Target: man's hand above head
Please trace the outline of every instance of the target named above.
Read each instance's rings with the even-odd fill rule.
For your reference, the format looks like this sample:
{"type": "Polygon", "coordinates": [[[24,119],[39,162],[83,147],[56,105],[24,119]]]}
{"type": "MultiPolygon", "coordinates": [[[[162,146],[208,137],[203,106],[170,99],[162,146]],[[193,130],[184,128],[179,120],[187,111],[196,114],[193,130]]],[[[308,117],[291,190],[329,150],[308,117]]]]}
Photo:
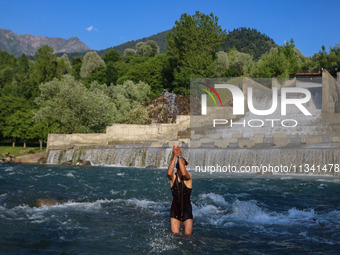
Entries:
{"type": "Polygon", "coordinates": [[[182,152],[179,146],[177,146],[177,150],[178,156],[181,156],[182,154],[182,152]]]}
{"type": "Polygon", "coordinates": [[[181,150],[179,146],[175,146],[174,144],[173,151],[173,155],[176,157],[180,156],[182,154],[181,150]]]}

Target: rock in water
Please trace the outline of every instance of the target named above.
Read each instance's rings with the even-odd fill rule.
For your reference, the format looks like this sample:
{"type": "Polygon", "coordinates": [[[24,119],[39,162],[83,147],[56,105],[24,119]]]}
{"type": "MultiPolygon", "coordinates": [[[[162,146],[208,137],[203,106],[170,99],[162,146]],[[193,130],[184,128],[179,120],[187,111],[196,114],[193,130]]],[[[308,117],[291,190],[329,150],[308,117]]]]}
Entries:
{"type": "Polygon", "coordinates": [[[7,156],[4,161],[6,163],[11,163],[12,161],[12,157],[8,156],[7,156]]]}
{"type": "Polygon", "coordinates": [[[91,165],[91,162],[89,161],[77,160],[76,162],[75,160],[75,165],[91,165]]]}
{"type": "Polygon", "coordinates": [[[57,200],[53,198],[41,198],[43,199],[38,199],[35,204],[37,206],[35,207],[49,206],[53,206],[58,204],[58,200],[57,200]]]}

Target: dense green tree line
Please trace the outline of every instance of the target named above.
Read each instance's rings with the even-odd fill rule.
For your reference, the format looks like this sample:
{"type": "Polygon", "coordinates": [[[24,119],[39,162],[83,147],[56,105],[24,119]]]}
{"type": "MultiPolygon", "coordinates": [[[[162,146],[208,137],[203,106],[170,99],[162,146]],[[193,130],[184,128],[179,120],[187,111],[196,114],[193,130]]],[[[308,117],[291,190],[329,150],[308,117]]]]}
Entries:
{"type": "Polygon", "coordinates": [[[223,51],[227,52],[234,48],[241,52],[249,54],[253,56],[254,60],[258,60],[262,54],[266,53],[272,48],[277,46],[275,42],[270,37],[266,35],[261,33],[255,29],[246,28],[242,27],[233,30],[229,32],[227,37],[222,46],[223,51]]]}
{"type": "MultiPolygon", "coordinates": [[[[153,41],[139,42],[132,48],[125,50],[124,55],[114,50],[107,51],[101,58],[95,51],[86,53],[85,57],[75,57],[71,59],[65,54],[59,57],[54,53],[52,48],[44,46],[39,49],[31,60],[24,55],[18,58],[0,50],[0,140],[4,138],[23,141],[34,139],[45,140],[48,133],[103,132],[106,126],[115,123],[137,123],[142,124],[148,121],[147,113],[143,105],[146,100],[160,96],[164,89],[185,95],[189,94],[190,78],[199,77],[237,77],[241,76],[260,77],[293,77],[298,72],[317,72],[324,68],[332,72],[340,67],[340,49],[334,47],[327,51],[325,47],[311,57],[305,57],[295,46],[293,40],[280,46],[273,45],[271,49],[260,55],[256,45],[248,54],[237,49],[244,44],[229,49],[225,43],[227,35],[218,23],[218,17],[197,12],[193,15],[183,14],[167,36],[167,48],[165,53],[160,54],[159,46],[153,41]]],[[[249,44],[257,31],[249,30],[249,44]]]]}

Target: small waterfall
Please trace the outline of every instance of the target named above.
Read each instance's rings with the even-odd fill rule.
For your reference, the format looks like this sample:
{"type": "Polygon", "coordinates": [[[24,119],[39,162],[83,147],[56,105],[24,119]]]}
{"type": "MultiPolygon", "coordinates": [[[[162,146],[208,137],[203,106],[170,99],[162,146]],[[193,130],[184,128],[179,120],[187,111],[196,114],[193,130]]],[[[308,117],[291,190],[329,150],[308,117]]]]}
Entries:
{"type": "Polygon", "coordinates": [[[193,169],[197,166],[203,168],[207,166],[221,167],[226,166],[235,166],[238,171],[242,166],[277,167],[289,169],[289,171],[285,172],[281,170],[277,172],[281,174],[309,174],[332,175],[340,176],[339,163],[340,165],[340,150],[328,148],[326,149],[313,148],[295,149],[291,148],[287,149],[279,149],[213,149],[208,151],[205,149],[191,149],[190,151],[189,166],[193,169]]]}
{"type": "Polygon", "coordinates": [[[170,159],[172,151],[172,148],[141,148],[143,147],[135,148],[130,148],[107,148],[85,149],[52,150],[49,151],[47,162],[49,164],[60,164],[68,162],[73,163],[80,160],[83,161],[90,161],[94,165],[120,166],[137,167],[144,167],[163,168],[167,167],[167,165],[170,159]]]}
{"type": "MultiPolygon", "coordinates": [[[[327,164],[340,164],[340,150],[337,148],[328,148],[322,149],[310,147],[311,148],[261,149],[183,149],[183,155],[189,162],[189,169],[194,171],[197,166],[201,167],[206,166],[235,166],[238,170],[242,166],[281,166],[291,167],[290,174],[309,174],[332,175],[340,176],[340,172],[327,164]],[[315,171],[305,169],[307,163],[311,168],[314,164],[315,171]],[[325,166],[327,166],[327,171],[320,171],[325,166]],[[296,170],[294,172],[294,165],[296,170]]],[[[172,152],[172,148],[105,148],[101,149],[80,149],[58,150],[50,150],[47,163],[52,164],[61,164],[70,161],[74,163],[78,160],[90,161],[92,165],[121,166],[136,167],[167,168],[171,160],[172,152]]]]}

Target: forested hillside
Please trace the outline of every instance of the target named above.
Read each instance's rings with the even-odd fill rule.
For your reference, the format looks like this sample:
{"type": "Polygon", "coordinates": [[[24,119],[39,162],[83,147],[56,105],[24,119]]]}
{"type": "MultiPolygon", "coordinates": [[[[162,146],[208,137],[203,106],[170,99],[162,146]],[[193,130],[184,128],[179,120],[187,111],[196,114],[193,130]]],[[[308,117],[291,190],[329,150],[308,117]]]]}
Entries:
{"type": "MultiPolygon", "coordinates": [[[[247,28],[238,28],[229,32],[226,37],[219,50],[226,51],[236,48],[239,52],[246,53],[252,55],[255,60],[258,60],[261,55],[268,52],[272,48],[277,46],[273,39],[266,35],[261,33],[255,29],[247,28]]],[[[173,31],[171,30],[164,31],[151,36],[136,40],[129,41],[125,43],[105,49],[97,51],[99,55],[102,56],[107,52],[112,49],[116,50],[123,56],[125,49],[129,49],[134,48],[137,43],[141,42],[145,42],[150,40],[154,41],[158,44],[160,53],[165,53],[167,45],[167,33],[173,31]]],[[[82,56],[86,53],[74,53],[68,55],[72,58],[75,56],[82,56]]]]}
{"type": "MultiPolygon", "coordinates": [[[[266,35],[261,33],[255,29],[247,28],[238,28],[233,30],[228,33],[225,42],[224,41],[221,47],[221,50],[228,51],[235,47],[238,51],[252,55],[254,59],[258,59],[263,54],[267,52],[272,48],[277,46],[273,39],[266,35]]],[[[98,51],[98,55],[103,55],[111,49],[116,49],[122,56],[125,49],[129,48],[133,48],[138,42],[144,42],[150,40],[155,41],[158,45],[160,49],[160,53],[164,53],[167,45],[166,34],[173,30],[169,30],[144,38],[127,42],[104,50],[98,51]]]]}
{"type": "Polygon", "coordinates": [[[229,32],[225,42],[222,46],[222,51],[228,51],[235,47],[238,51],[252,55],[255,60],[260,59],[261,55],[267,52],[272,48],[277,46],[273,39],[266,35],[261,33],[255,29],[252,29],[243,27],[239,28],[233,30],[229,32]]]}
{"type": "Polygon", "coordinates": [[[129,41],[119,45],[113,47],[98,51],[98,54],[101,56],[105,54],[107,52],[112,49],[117,50],[122,56],[123,54],[125,49],[130,48],[134,48],[137,43],[140,42],[145,42],[149,40],[153,40],[154,41],[158,44],[160,51],[160,53],[164,53],[166,48],[167,43],[166,38],[166,34],[172,30],[167,30],[148,37],[143,38],[136,40],[129,41]]]}

